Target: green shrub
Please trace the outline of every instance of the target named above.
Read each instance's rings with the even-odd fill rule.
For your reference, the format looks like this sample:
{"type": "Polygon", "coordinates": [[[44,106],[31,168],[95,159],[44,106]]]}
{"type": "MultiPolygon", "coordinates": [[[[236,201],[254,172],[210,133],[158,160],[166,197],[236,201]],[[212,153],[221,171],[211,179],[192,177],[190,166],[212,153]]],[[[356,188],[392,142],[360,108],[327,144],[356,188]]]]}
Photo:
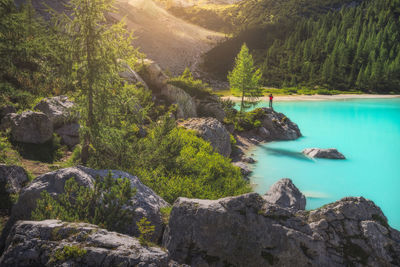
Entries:
{"type": "Polygon", "coordinates": [[[2,133],[0,133],[0,163],[3,163],[9,165],[14,165],[18,163],[20,159],[18,152],[14,150],[14,149],[6,136],[2,135],[2,133]]]}
{"type": "Polygon", "coordinates": [[[244,112],[240,114],[238,113],[236,117],[234,118],[235,124],[235,129],[239,131],[247,131],[261,127],[262,125],[261,121],[265,115],[265,112],[260,108],[258,108],[254,110],[249,112],[244,112]]]}
{"type": "Polygon", "coordinates": [[[171,211],[172,211],[172,206],[166,206],[168,207],[164,207],[160,208],[161,216],[162,216],[162,220],[164,224],[164,225],[168,225],[169,220],[171,211]]]}
{"type": "Polygon", "coordinates": [[[44,191],[41,194],[41,198],[37,200],[37,207],[32,213],[32,219],[37,220],[54,219],[58,219],[71,222],[80,221],[98,225],[109,230],[116,231],[123,231],[127,225],[131,222],[133,214],[129,209],[122,208],[130,203],[130,198],[134,195],[135,190],[131,189],[130,182],[127,178],[121,179],[114,179],[110,172],[106,177],[102,178],[97,177],[93,189],[78,185],[74,178],[69,179],[65,184],[63,193],[53,198],[48,192],[44,191]]]}
{"type": "Polygon", "coordinates": [[[148,221],[146,217],[142,217],[140,221],[138,222],[136,222],[140,234],[138,238],[141,245],[147,246],[151,245],[151,241],[150,241],[155,229],[155,225],[151,225],[150,221],[148,221]]]}
{"type": "Polygon", "coordinates": [[[73,259],[80,258],[86,255],[87,254],[87,250],[83,249],[78,246],[65,246],[61,249],[55,251],[54,258],[56,261],[65,261],[69,259],[73,259]]]}
{"type": "Polygon", "coordinates": [[[184,72],[183,72],[181,76],[170,79],[168,83],[172,85],[176,86],[182,89],[190,95],[195,97],[202,98],[209,96],[212,94],[212,89],[208,87],[208,85],[203,83],[201,80],[196,80],[188,68],[186,68],[184,72]]]}

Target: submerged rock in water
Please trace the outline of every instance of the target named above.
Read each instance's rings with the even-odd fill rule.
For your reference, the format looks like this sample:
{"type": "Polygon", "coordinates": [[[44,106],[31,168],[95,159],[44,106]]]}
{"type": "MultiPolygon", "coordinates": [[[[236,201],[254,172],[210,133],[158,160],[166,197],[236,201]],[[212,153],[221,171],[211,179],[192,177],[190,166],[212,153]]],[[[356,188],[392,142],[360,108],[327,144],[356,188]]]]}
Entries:
{"type": "Polygon", "coordinates": [[[337,149],[331,148],[327,149],[311,148],[307,148],[302,151],[302,153],[309,157],[316,158],[338,159],[345,159],[345,156],[338,151],[337,149]]]}
{"type": "Polygon", "coordinates": [[[15,224],[7,237],[6,248],[0,259],[0,266],[6,267],[17,266],[23,267],[34,266],[121,266],[163,266],[167,267],[169,262],[169,254],[158,247],[150,247],[141,245],[139,241],[135,238],[102,229],[94,225],[83,223],[70,223],[57,220],[47,220],[43,221],[20,221],[15,224]]]}
{"type": "MultiPolygon", "coordinates": [[[[252,193],[243,195],[216,200],[206,200],[179,198],[174,204],[170,217],[170,221],[163,238],[163,244],[169,251],[172,258],[180,263],[186,263],[192,266],[336,266],[398,266],[400,262],[400,233],[388,225],[386,218],[380,209],[371,201],[362,198],[346,198],[312,211],[304,211],[286,207],[289,201],[283,201],[283,206],[278,205],[282,201],[276,201],[277,205],[269,202],[267,196],[262,197],[256,193],[252,193]]],[[[280,191],[284,196],[291,195],[294,188],[287,181],[283,181],[284,186],[276,186],[282,189],[277,191],[277,195],[280,191]]],[[[304,196],[289,202],[302,207],[306,204],[301,201],[304,196]]]]}

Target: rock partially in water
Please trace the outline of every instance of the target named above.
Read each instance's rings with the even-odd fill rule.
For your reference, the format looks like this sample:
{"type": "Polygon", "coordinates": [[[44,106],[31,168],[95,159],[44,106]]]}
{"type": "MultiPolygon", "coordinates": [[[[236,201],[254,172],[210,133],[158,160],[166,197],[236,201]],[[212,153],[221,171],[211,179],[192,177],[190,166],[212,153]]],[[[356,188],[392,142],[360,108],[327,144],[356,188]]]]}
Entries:
{"type": "Polygon", "coordinates": [[[146,217],[155,227],[155,231],[153,237],[153,241],[157,241],[162,237],[163,226],[160,208],[168,206],[168,204],[152,190],[140,182],[137,177],[125,172],[110,170],[96,170],[80,166],[58,170],[42,175],[33,180],[34,181],[22,190],[17,203],[13,207],[10,219],[7,224],[4,231],[9,231],[12,225],[18,220],[27,220],[31,219],[31,213],[36,207],[36,202],[40,197],[40,193],[45,190],[49,192],[52,196],[56,196],[64,192],[64,188],[65,182],[73,177],[79,185],[92,188],[97,176],[104,177],[111,171],[113,178],[128,178],[133,188],[136,188],[136,194],[132,197],[130,206],[126,207],[134,211],[134,216],[132,221],[122,233],[138,236],[140,234],[136,224],[142,217],[146,217]]]}
{"type": "Polygon", "coordinates": [[[252,171],[248,165],[246,163],[242,162],[233,162],[235,163],[231,163],[235,166],[239,168],[243,176],[245,177],[249,176],[252,172],[252,171]]]}
{"type": "MultiPolygon", "coordinates": [[[[269,133],[269,137],[266,137],[270,140],[294,140],[302,136],[297,124],[294,123],[282,113],[275,112],[275,111],[269,108],[264,108],[262,109],[265,113],[265,117],[262,121],[262,125],[269,133]]],[[[263,135],[267,136],[267,132],[263,131],[265,132],[263,135]]]]}
{"type": "Polygon", "coordinates": [[[46,98],[40,101],[35,107],[35,109],[39,110],[46,114],[50,119],[53,123],[54,128],[56,129],[68,123],[74,122],[78,119],[72,115],[72,110],[75,105],[75,103],[69,100],[67,96],[55,96],[57,97],[46,98]]]}
{"type": "Polygon", "coordinates": [[[276,204],[282,207],[293,208],[299,210],[304,210],[306,205],[306,198],[293,183],[290,179],[281,179],[271,186],[270,190],[262,197],[266,200],[271,203],[276,204]]]}
{"type": "Polygon", "coordinates": [[[187,129],[193,130],[197,132],[204,140],[208,141],[215,150],[217,152],[226,157],[230,156],[232,149],[231,151],[230,135],[224,125],[215,118],[194,118],[181,122],[179,122],[179,126],[181,126],[187,129]]]}
{"type": "MultiPolygon", "coordinates": [[[[170,252],[172,259],[195,266],[339,266],[398,266],[400,262],[400,232],[388,226],[386,218],[380,209],[371,201],[361,198],[346,198],[313,211],[306,211],[283,207],[269,202],[263,197],[255,193],[215,200],[204,200],[180,198],[175,202],[171,214],[169,224],[164,234],[163,244],[170,252]]],[[[289,190],[294,188],[290,186],[286,186],[289,190]]]]}
{"type": "Polygon", "coordinates": [[[142,246],[137,239],[132,237],[105,230],[93,225],[82,223],[69,223],[56,220],[47,220],[39,222],[31,221],[20,221],[15,224],[7,237],[6,248],[0,259],[0,266],[7,267],[18,266],[22,267],[39,266],[107,266],[163,266],[167,267],[169,262],[169,257],[168,253],[157,247],[150,247],[142,246]]]}
{"type": "Polygon", "coordinates": [[[345,156],[338,151],[337,149],[331,148],[327,149],[313,148],[307,148],[302,151],[302,153],[309,157],[313,158],[317,158],[336,159],[345,159],[345,156]]]}
{"type": "Polygon", "coordinates": [[[20,114],[12,113],[7,115],[3,118],[2,123],[2,127],[7,128],[11,128],[11,138],[15,141],[23,143],[42,144],[48,141],[52,138],[53,134],[53,124],[47,115],[41,112],[26,111],[20,114]]]}

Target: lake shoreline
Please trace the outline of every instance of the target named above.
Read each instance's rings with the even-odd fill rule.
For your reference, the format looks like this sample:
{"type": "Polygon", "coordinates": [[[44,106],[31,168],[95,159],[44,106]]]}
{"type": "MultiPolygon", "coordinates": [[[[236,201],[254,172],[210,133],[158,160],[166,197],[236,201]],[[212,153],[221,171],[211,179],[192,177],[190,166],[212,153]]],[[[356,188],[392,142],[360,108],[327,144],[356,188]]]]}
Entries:
{"type": "MultiPolygon", "coordinates": [[[[278,96],[274,96],[274,101],[277,102],[300,101],[336,101],[340,100],[363,99],[383,99],[400,98],[400,95],[392,95],[370,94],[340,94],[338,95],[292,95],[278,96]]],[[[230,100],[236,102],[240,102],[242,98],[233,96],[226,96],[221,99],[230,100]]],[[[268,102],[270,97],[265,96],[258,99],[258,101],[268,102]]]]}

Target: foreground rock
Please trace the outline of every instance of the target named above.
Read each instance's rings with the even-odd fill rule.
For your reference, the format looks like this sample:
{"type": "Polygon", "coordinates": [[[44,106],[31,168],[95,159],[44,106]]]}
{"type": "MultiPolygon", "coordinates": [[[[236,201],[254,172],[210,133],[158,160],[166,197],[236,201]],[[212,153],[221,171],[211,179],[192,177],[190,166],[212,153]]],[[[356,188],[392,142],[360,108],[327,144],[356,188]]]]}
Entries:
{"type": "Polygon", "coordinates": [[[172,259],[195,266],[350,266],[398,266],[400,262],[400,233],[387,225],[387,221],[381,210],[372,202],[363,198],[346,198],[316,210],[309,212],[283,207],[269,202],[264,198],[256,193],[249,193],[244,195],[216,200],[204,200],[180,198],[174,203],[169,223],[163,238],[163,245],[170,251],[172,259]]]}
{"type": "Polygon", "coordinates": [[[226,157],[227,157],[231,154],[231,150],[230,135],[224,125],[214,118],[193,118],[179,123],[179,125],[187,129],[193,130],[197,132],[204,140],[208,141],[217,152],[226,157]]]}
{"type": "Polygon", "coordinates": [[[68,97],[64,96],[55,96],[57,97],[46,98],[40,101],[35,107],[35,109],[39,110],[46,114],[50,119],[53,123],[54,128],[56,129],[66,124],[77,121],[72,114],[72,110],[74,106],[74,102],[68,100],[68,97]]]}
{"type": "Polygon", "coordinates": [[[271,186],[270,190],[262,197],[270,203],[276,204],[282,207],[293,208],[299,210],[304,210],[306,205],[306,198],[293,183],[290,179],[282,179],[277,182],[271,186]]]}
{"type": "MultiPolygon", "coordinates": [[[[5,228],[5,232],[9,231],[12,225],[18,220],[30,220],[32,211],[36,208],[36,200],[40,197],[40,193],[45,190],[49,192],[53,197],[64,192],[64,186],[66,181],[73,177],[80,186],[93,187],[96,176],[104,177],[109,174],[109,170],[95,170],[80,166],[70,168],[62,169],[42,175],[33,180],[31,184],[23,189],[15,206],[13,207],[10,219],[5,228]]],[[[111,171],[114,178],[129,178],[132,187],[136,188],[136,194],[131,200],[131,204],[128,208],[134,211],[134,217],[132,222],[123,232],[127,234],[138,236],[139,232],[135,223],[145,216],[156,228],[152,239],[156,241],[160,239],[163,231],[163,225],[160,210],[161,207],[165,207],[169,205],[149,188],[142,184],[137,177],[125,172],[117,171],[111,171]]]]}
{"type": "Polygon", "coordinates": [[[297,124],[294,123],[282,113],[275,112],[275,111],[269,108],[263,108],[262,110],[266,113],[262,121],[263,130],[262,128],[260,134],[266,135],[268,140],[294,140],[302,136],[297,124]]]}
{"type": "Polygon", "coordinates": [[[159,248],[142,246],[137,239],[132,237],[105,230],[93,225],[82,223],[67,223],[56,220],[48,220],[39,222],[31,221],[20,221],[15,224],[8,237],[6,243],[6,249],[0,259],[0,266],[6,267],[13,266],[101,266],[168,266],[169,257],[168,253],[159,248]]]}
{"type": "Polygon", "coordinates": [[[302,153],[309,157],[316,158],[336,159],[345,159],[345,156],[338,151],[338,150],[333,148],[327,149],[311,148],[307,148],[302,151],[302,153]]]}
{"type": "Polygon", "coordinates": [[[52,138],[53,134],[53,124],[47,115],[41,112],[26,111],[20,114],[14,113],[8,114],[2,121],[2,128],[11,128],[11,136],[14,141],[25,143],[42,144],[48,141],[52,138]]]}

